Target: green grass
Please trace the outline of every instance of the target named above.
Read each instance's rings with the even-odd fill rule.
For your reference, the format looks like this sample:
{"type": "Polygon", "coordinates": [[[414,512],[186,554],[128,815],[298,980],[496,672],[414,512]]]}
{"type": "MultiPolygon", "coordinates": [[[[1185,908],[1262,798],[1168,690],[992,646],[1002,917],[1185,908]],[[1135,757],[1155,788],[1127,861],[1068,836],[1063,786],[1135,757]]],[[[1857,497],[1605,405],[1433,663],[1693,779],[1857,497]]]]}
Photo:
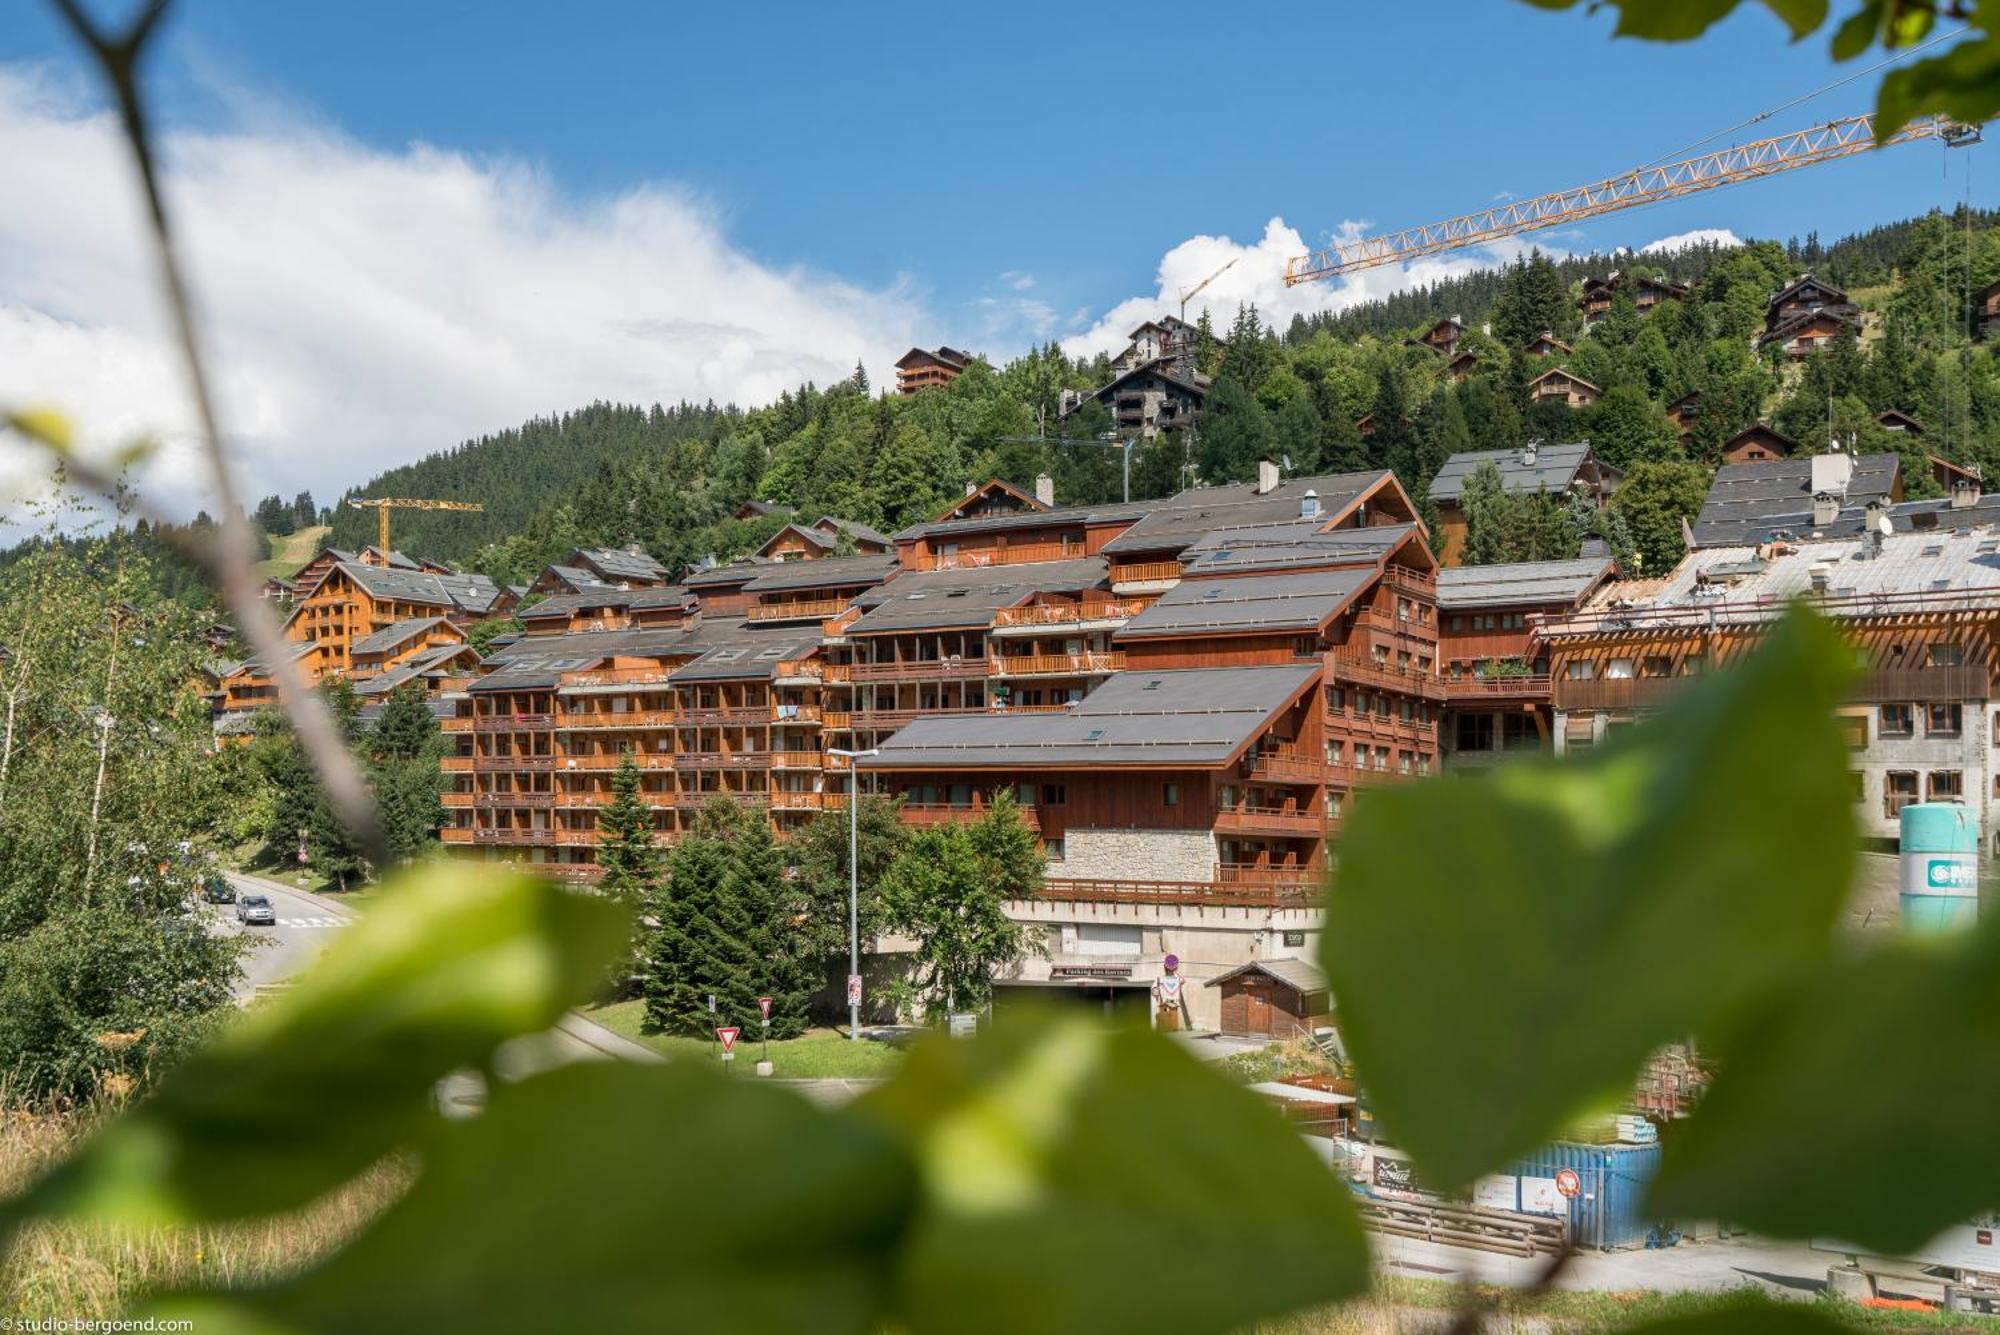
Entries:
{"type": "Polygon", "coordinates": [[[273,577],[288,579],[307,563],[318,551],[324,538],[330,531],[330,526],[317,525],[299,529],[289,536],[267,535],[268,558],[256,564],[256,570],[260,577],[273,577]]]}
{"type": "MultiPolygon", "coordinates": [[[[815,1030],[795,1039],[774,1041],[768,1046],[776,1078],[871,1078],[891,1075],[902,1057],[898,1050],[889,1044],[868,1039],[851,1043],[841,1031],[815,1030]]],[[[716,1043],[704,1039],[666,1035],[646,1027],[642,999],[585,1009],[583,1015],[611,1030],[671,1057],[715,1060],[716,1043]]],[[[762,1046],[751,1027],[738,1042],[736,1063],[748,1071],[762,1055],[762,1046]]]]}

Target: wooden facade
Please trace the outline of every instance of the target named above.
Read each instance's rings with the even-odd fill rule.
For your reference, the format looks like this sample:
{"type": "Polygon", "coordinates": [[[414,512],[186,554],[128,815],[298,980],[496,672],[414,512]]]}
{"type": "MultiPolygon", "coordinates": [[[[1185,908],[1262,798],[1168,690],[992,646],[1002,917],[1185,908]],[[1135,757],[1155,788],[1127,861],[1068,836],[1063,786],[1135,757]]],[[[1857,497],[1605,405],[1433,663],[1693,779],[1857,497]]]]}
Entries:
{"type": "Polygon", "coordinates": [[[1763,423],[1757,423],[1734,436],[1722,446],[1724,463],[1736,464],[1762,462],[1789,457],[1798,451],[1797,443],[1763,423]]]}
{"type": "Polygon", "coordinates": [[[973,355],[945,346],[932,350],[912,347],[895,363],[898,393],[907,396],[948,385],[961,374],[973,359],[973,355]]]}
{"type": "Polygon", "coordinates": [[[1594,404],[1602,394],[1595,385],[1568,371],[1558,367],[1543,372],[1529,381],[1527,388],[1529,398],[1534,402],[1559,401],[1572,408],[1583,408],[1594,404]]]}

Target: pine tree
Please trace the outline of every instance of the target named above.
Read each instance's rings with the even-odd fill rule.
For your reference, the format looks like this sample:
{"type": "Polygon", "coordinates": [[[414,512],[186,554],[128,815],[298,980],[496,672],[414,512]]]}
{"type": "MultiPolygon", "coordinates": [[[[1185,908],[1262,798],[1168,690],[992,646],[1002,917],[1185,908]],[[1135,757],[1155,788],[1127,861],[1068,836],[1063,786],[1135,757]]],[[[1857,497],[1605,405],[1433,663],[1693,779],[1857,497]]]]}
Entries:
{"type": "Polygon", "coordinates": [[[1492,321],[1494,333],[1510,351],[1517,351],[1545,331],[1561,338],[1576,327],[1576,310],[1568,288],[1548,257],[1537,249],[1508,268],[1495,302],[1492,321]]]}
{"type": "Polygon", "coordinates": [[[401,759],[434,758],[441,748],[441,731],[437,720],[430,710],[423,689],[415,685],[406,685],[392,692],[370,731],[369,744],[373,756],[379,759],[401,759]]]}
{"type": "Polygon", "coordinates": [[[648,1026],[668,1033],[706,1036],[713,1026],[706,1004],[713,972],[706,955],[710,932],[709,917],[731,862],[725,845],[711,838],[691,834],[679,840],[668,860],[668,875],[657,896],[652,916],[656,923],[648,944],[644,990],[648,1026]]]}
{"type": "Polygon", "coordinates": [[[608,898],[634,907],[650,902],[658,890],[660,861],[654,841],[652,813],[642,794],[642,776],[629,750],[622,754],[611,785],[612,800],[600,809],[598,825],[602,837],[597,850],[597,863],[604,871],[597,888],[608,898]]]}
{"type": "Polygon", "coordinates": [[[1272,456],[1277,442],[1267,413],[1243,383],[1227,374],[1213,384],[1202,414],[1200,460],[1202,478],[1211,484],[1241,481],[1253,476],[1259,460],[1272,456]]]}
{"type": "Polygon", "coordinates": [[[785,856],[774,839],[767,821],[755,820],[734,847],[734,862],[721,890],[724,898],[739,904],[748,920],[747,943],[750,966],[745,980],[752,988],[750,1020],[756,1020],[755,996],[771,996],[770,1036],[781,1039],[796,1037],[808,1027],[810,1004],[827,977],[825,958],[814,953],[805,929],[805,911],[795,883],[786,875],[785,856]]]}
{"type": "Polygon", "coordinates": [[[1292,471],[1298,475],[1310,475],[1318,470],[1322,456],[1325,432],[1324,425],[1310,393],[1303,392],[1290,397],[1278,411],[1273,421],[1274,447],[1281,457],[1289,459],[1292,471]]]}
{"type": "Polygon", "coordinates": [[[1414,475],[1404,481],[1410,490],[1428,492],[1429,484],[1449,457],[1472,450],[1471,433],[1454,389],[1440,384],[1426,401],[1415,427],[1414,475]]]}
{"type": "Polygon", "coordinates": [[[1497,564],[1506,561],[1515,523],[1514,509],[1496,466],[1489,461],[1479,464],[1467,478],[1460,502],[1466,521],[1466,538],[1461,558],[1463,565],[1474,566],[1497,564]]]}

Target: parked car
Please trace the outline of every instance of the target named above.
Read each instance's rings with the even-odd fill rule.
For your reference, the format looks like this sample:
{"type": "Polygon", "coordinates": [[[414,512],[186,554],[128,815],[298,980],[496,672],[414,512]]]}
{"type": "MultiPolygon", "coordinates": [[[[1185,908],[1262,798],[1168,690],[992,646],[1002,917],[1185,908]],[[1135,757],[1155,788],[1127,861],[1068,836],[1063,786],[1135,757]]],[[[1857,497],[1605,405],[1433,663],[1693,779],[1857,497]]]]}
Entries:
{"type": "Polygon", "coordinates": [[[209,875],[203,884],[204,897],[208,902],[216,904],[228,904],[236,902],[237,896],[234,886],[227,878],[220,875],[209,875]]]}
{"type": "Polygon", "coordinates": [[[276,921],[275,909],[267,896],[259,894],[245,895],[238,901],[236,913],[240,923],[247,925],[275,925],[276,921]]]}

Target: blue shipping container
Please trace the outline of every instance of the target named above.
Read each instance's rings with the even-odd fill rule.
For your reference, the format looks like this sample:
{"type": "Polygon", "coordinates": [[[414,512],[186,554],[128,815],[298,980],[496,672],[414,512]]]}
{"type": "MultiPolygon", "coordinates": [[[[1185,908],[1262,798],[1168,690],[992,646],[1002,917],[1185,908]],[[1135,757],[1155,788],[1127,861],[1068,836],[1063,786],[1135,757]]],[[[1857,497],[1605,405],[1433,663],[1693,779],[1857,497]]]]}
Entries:
{"type": "Polygon", "coordinates": [[[1556,1143],[1517,1162],[1509,1171],[1520,1176],[1554,1178],[1563,1167],[1574,1170],[1580,1180],[1581,1194],[1567,1202],[1572,1243],[1582,1248],[1613,1249],[1645,1246],[1657,1222],[1643,1212],[1643,1201],[1651,1182],[1658,1172],[1662,1150],[1660,1145],[1591,1145],[1556,1143]]]}

